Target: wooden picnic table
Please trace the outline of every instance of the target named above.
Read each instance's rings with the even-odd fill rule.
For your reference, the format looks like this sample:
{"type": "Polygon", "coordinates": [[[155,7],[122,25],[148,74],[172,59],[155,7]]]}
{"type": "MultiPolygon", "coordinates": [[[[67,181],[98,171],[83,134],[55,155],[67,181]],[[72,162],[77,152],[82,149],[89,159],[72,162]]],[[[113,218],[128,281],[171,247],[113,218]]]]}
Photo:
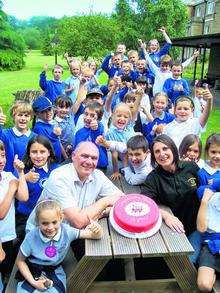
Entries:
{"type": "MultiPolygon", "coordinates": [[[[186,291],[191,292],[196,291],[196,279],[197,273],[195,268],[189,260],[188,256],[193,253],[193,249],[186,236],[173,231],[163,223],[159,231],[151,237],[143,239],[133,239],[127,238],[117,233],[113,228],[107,218],[99,220],[104,232],[102,239],[98,240],[85,240],[85,255],[78,263],[75,268],[68,276],[68,292],[74,293],[91,292],[175,292],[186,291]],[[135,271],[133,258],[148,258],[150,257],[163,257],[174,277],[173,279],[145,280],[136,280],[135,275],[135,271]],[[110,260],[119,258],[124,260],[125,274],[125,280],[120,281],[102,282],[93,282],[96,278],[110,260]]],[[[140,187],[128,185],[123,177],[115,183],[120,189],[126,193],[140,193],[140,187]]]]}

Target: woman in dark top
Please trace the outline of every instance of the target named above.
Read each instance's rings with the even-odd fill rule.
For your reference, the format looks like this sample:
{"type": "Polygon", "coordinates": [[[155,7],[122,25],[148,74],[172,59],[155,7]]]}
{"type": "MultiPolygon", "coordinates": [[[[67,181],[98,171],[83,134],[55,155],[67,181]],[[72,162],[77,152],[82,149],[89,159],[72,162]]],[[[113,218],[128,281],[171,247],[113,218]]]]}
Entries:
{"type": "Polygon", "coordinates": [[[142,193],[154,199],[158,204],[167,206],[172,210],[173,215],[161,208],[162,217],[166,224],[168,226],[173,230],[179,232],[185,232],[187,236],[196,230],[196,219],[199,206],[199,201],[196,192],[198,184],[198,178],[197,173],[199,169],[196,163],[188,161],[180,161],[177,148],[174,142],[166,135],[161,134],[154,139],[151,150],[152,163],[156,165],[155,169],[149,174],[143,186],[142,193]]]}

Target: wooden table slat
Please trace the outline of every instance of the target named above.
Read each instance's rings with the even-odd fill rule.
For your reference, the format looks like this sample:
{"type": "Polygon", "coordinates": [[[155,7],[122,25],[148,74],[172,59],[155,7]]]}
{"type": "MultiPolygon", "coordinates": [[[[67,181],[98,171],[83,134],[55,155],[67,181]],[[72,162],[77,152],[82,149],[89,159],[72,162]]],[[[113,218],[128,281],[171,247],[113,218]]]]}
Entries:
{"type": "Polygon", "coordinates": [[[126,194],[135,193],[140,194],[141,192],[140,186],[136,185],[132,185],[128,184],[124,177],[122,176],[120,179],[123,192],[126,194]]]}
{"type": "Polygon", "coordinates": [[[168,251],[168,250],[160,233],[157,233],[152,236],[148,238],[140,239],[138,240],[139,242],[140,249],[143,257],[155,257],[167,255],[168,251]]]}
{"type": "Polygon", "coordinates": [[[99,222],[103,229],[103,236],[102,238],[98,240],[94,240],[90,239],[85,240],[85,255],[88,257],[98,258],[102,257],[100,258],[108,257],[106,258],[112,257],[111,241],[108,230],[108,225],[107,220],[108,219],[104,218],[99,221],[99,222]]]}
{"type": "Polygon", "coordinates": [[[118,258],[123,257],[129,258],[130,257],[139,257],[140,255],[140,251],[137,240],[135,239],[127,238],[121,235],[117,232],[114,229],[111,225],[112,224],[109,224],[111,237],[112,242],[112,246],[113,252],[114,257],[118,258]]]}
{"type": "Polygon", "coordinates": [[[163,221],[160,231],[162,236],[169,252],[169,254],[176,255],[174,254],[183,255],[188,255],[193,253],[194,251],[192,246],[189,242],[185,234],[172,231],[163,221]]]}

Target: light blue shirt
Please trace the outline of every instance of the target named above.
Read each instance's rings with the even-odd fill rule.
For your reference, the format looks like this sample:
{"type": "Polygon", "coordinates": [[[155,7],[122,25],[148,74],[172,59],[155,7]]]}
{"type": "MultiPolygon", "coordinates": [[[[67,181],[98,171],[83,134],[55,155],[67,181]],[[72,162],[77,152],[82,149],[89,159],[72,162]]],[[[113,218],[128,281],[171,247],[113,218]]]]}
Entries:
{"type": "Polygon", "coordinates": [[[30,262],[37,264],[44,265],[51,265],[55,266],[61,263],[65,257],[68,251],[71,242],[79,237],[79,230],[68,225],[63,223],[59,231],[53,240],[47,238],[43,236],[39,228],[35,228],[26,234],[25,238],[21,245],[20,249],[23,255],[28,258],[30,262]],[[46,247],[54,245],[56,249],[56,255],[53,257],[48,257],[45,253],[46,247]]]}

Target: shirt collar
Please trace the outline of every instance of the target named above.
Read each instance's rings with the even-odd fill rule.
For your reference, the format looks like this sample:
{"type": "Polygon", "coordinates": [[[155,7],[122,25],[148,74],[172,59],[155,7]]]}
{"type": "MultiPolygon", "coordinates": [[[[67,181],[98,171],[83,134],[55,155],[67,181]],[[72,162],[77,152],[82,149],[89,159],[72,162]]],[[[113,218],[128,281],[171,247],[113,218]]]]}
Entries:
{"type": "Polygon", "coordinates": [[[54,125],[54,120],[49,121],[45,121],[39,118],[37,118],[36,122],[41,122],[41,123],[54,125]]]}
{"type": "Polygon", "coordinates": [[[32,130],[28,129],[27,132],[23,133],[19,131],[16,127],[13,127],[12,129],[16,136],[20,136],[24,135],[28,137],[31,135],[31,131],[32,130]]]}
{"type": "Polygon", "coordinates": [[[162,112],[159,116],[155,114],[157,113],[154,111],[153,110],[153,114],[152,112],[154,118],[158,118],[162,120],[163,120],[165,116],[165,111],[162,112]]]}
{"type": "MultiPolygon", "coordinates": [[[[46,163],[46,164],[39,168],[37,169],[43,169],[47,174],[49,169],[48,167],[48,163],[46,163]]],[[[37,167],[36,166],[36,168],[37,168],[37,167]]]]}
{"type": "Polygon", "coordinates": [[[216,173],[218,171],[220,171],[220,169],[215,169],[211,167],[208,163],[205,163],[203,168],[204,168],[206,172],[210,175],[212,175],[216,173]]]}
{"type": "Polygon", "coordinates": [[[53,241],[59,241],[59,240],[61,236],[61,228],[59,228],[58,232],[53,239],[48,238],[44,236],[40,230],[39,228],[39,234],[42,241],[46,243],[53,241]]]}

